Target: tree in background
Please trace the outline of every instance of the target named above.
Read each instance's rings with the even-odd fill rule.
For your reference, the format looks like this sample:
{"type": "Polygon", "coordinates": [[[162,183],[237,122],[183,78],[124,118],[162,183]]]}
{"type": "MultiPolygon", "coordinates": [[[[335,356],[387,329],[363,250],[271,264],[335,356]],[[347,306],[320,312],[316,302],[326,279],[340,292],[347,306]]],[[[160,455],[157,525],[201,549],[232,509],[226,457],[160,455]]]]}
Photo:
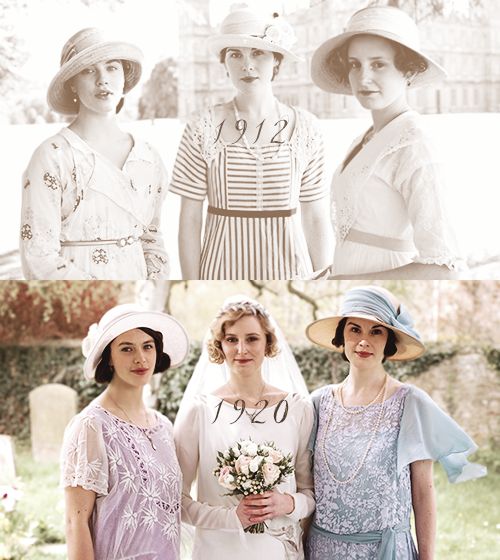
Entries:
{"type": "Polygon", "coordinates": [[[16,35],[14,26],[10,23],[13,14],[22,10],[26,7],[26,2],[19,0],[0,0],[0,101],[0,114],[9,114],[6,110],[15,91],[20,89],[23,84],[18,69],[26,60],[27,54],[23,49],[22,43],[16,35]]]}
{"type": "Polygon", "coordinates": [[[174,59],[169,57],[156,64],[149,79],[144,85],[138,108],[140,119],[169,118],[173,118],[177,117],[178,104],[177,99],[178,91],[177,68],[177,64],[174,59]]]}
{"type": "Polygon", "coordinates": [[[126,287],[119,282],[79,281],[55,282],[47,281],[27,282],[5,281],[0,283],[0,345],[14,345],[60,339],[80,339],[84,337],[90,324],[99,320],[104,312],[120,301],[126,287]]]}

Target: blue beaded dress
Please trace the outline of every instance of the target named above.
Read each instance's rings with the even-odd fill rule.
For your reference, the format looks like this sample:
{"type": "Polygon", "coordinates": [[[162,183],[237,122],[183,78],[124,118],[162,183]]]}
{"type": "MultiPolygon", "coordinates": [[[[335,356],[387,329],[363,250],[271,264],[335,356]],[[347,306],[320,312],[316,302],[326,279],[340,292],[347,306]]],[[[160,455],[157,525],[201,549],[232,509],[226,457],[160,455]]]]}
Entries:
{"type": "MultiPolygon", "coordinates": [[[[332,386],[321,388],[313,396],[317,418],[316,430],[311,441],[311,446],[314,450],[314,477],[316,500],[316,510],[307,545],[307,558],[311,560],[324,560],[332,558],[339,560],[417,560],[418,556],[410,531],[410,517],[412,508],[410,470],[410,463],[422,459],[439,459],[446,471],[450,480],[454,482],[484,475],[486,471],[481,466],[468,463],[465,456],[477,449],[474,442],[421,390],[409,385],[404,385],[383,403],[376,403],[358,414],[348,414],[333,396],[332,386]],[[378,420],[381,406],[385,406],[371,446],[361,469],[356,477],[351,477],[362,460],[378,420]],[[339,484],[333,477],[339,481],[353,479],[349,483],[339,484]]],[[[351,407],[351,412],[362,407],[351,407]]]]}

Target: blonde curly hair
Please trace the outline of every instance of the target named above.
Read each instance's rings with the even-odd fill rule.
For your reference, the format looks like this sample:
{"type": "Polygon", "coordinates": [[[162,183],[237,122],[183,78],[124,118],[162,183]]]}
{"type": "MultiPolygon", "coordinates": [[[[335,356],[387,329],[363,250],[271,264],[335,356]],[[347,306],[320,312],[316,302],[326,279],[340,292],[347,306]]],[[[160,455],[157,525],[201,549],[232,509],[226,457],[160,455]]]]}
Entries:
{"type": "Polygon", "coordinates": [[[207,344],[209,359],[212,363],[221,364],[224,362],[225,358],[222,348],[222,344],[227,328],[231,326],[244,316],[253,316],[257,318],[266,336],[266,345],[265,356],[271,358],[277,355],[280,350],[277,343],[277,338],[273,328],[268,314],[264,308],[256,302],[250,301],[240,301],[242,302],[232,303],[222,308],[211,325],[210,328],[212,336],[209,340],[207,344]]]}

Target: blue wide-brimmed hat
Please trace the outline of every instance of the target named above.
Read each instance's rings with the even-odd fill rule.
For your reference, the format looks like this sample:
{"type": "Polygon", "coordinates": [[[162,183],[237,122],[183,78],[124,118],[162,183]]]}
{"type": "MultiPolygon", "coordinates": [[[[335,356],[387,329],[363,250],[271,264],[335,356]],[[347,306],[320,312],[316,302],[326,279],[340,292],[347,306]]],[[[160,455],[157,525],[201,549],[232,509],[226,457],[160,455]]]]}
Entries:
{"type": "Polygon", "coordinates": [[[397,361],[415,359],[424,353],[425,348],[418,333],[413,327],[413,321],[409,313],[391,292],[378,286],[364,286],[350,289],[345,296],[338,315],[317,320],[306,327],[306,335],[314,343],[331,350],[342,352],[344,348],[334,346],[332,341],[339,323],[344,317],[356,317],[371,320],[393,331],[396,337],[397,352],[387,359],[397,361]]]}

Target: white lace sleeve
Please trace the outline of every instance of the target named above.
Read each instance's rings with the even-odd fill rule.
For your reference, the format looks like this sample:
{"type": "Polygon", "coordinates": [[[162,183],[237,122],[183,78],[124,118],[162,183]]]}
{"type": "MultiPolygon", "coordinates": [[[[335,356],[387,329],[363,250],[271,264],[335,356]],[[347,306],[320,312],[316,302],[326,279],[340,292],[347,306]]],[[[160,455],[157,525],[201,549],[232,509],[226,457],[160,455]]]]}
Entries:
{"type": "Polygon", "coordinates": [[[49,139],[38,147],[34,153],[23,177],[22,209],[20,239],[20,249],[23,272],[27,280],[36,279],[64,280],[79,279],[92,279],[91,275],[79,269],[67,259],[61,256],[60,234],[63,216],[61,211],[63,192],[71,180],[72,164],[64,158],[63,149],[59,144],[49,139]]]}
{"type": "Polygon", "coordinates": [[[299,158],[304,158],[307,163],[304,172],[302,176],[299,202],[310,202],[329,196],[329,186],[326,184],[324,170],[324,144],[323,135],[316,117],[306,111],[298,110],[297,112],[298,118],[301,123],[298,131],[300,138],[298,139],[299,145],[302,144],[297,153],[299,158]]]}
{"type": "Polygon", "coordinates": [[[444,265],[450,268],[454,268],[459,257],[455,238],[446,214],[443,191],[444,187],[443,169],[430,148],[425,144],[410,146],[404,149],[396,175],[396,186],[401,193],[405,201],[414,232],[414,242],[418,252],[415,262],[426,264],[444,265]]]}
{"type": "Polygon", "coordinates": [[[78,486],[102,496],[108,494],[108,461],[102,431],[101,423],[93,416],[86,414],[78,414],[66,428],[61,456],[61,487],[74,487],[78,486]]]}
{"type": "Polygon", "coordinates": [[[153,153],[157,170],[156,177],[156,183],[153,187],[153,197],[155,208],[154,214],[144,233],[141,237],[141,241],[146,262],[148,279],[169,279],[169,267],[168,256],[165,247],[160,225],[161,219],[162,206],[168,189],[168,177],[166,169],[158,153],[150,147],[153,153]]]}

